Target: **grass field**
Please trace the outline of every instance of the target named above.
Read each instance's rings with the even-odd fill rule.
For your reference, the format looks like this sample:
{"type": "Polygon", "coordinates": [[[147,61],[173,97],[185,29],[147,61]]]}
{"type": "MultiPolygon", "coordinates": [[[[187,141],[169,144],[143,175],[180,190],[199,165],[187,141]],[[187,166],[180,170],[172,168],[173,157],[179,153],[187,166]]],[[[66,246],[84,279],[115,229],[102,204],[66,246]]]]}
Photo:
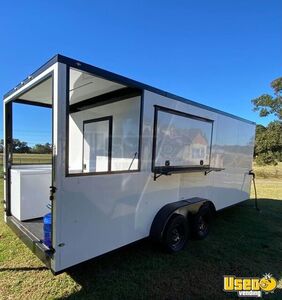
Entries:
{"type": "MultiPolygon", "coordinates": [[[[265,273],[271,273],[279,280],[279,287],[274,294],[265,295],[263,299],[282,299],[282,289],[282,182],[280,178],[275,176],[266,178],[257,178],[257,184],[260,212],[255,211],[253,199],[219,213],[215,221],[213,229],[208,238],[202,241],[192,241],[188,244],[187,249],[176,255],[170,255],[163,253],[148,241],[142,241],[91,261],[55,277],[44,266],[23,244],[0,219],[0,299],[120,299],[224,299],[237,298],[236,294],[226,294],[222,291],[223,285],[223,275],[250,276],[261,276],[265,273]]],[[[1,179],[0,186],[1,196],[3,186],[1,179]]],[[[274,170],[269,170],[270,174],[276,174],[274,170]]],[[[2,205],[0,215],[3,215],[2,205]]]]}
{"type": "MultiPolygon", "coordinates": [[[[47,163],[46,164],[52,163],[51,162],[52,157],[51,154],[26,154],[14,153],[13,156],[13,163],[18,164],[33,164],[38,163],[43,164],[47,163]]],[[[4,154],[0,153],[0,177],[4,176],[3,175],[3,155],[4,154]]]]}
{"type": "MultiPolygon", "coordinates": [[[[16,163],[26,163],[24,164],[33,163],[41,163],[50,162],[51,160],[51,154],[45,154],[21,153],[14,153],[13,156],[13,162],[16,163]]],[[[4,154],[0,153],[0,162],[4,161],[3,160],[3,155],[4,154]]]]}
{"type": "Polygon", "coordinates": [[[273,178],[282,179],[282,162],[281,162],[276,166],[259,166],[255,164],[254,165],[253,167],[257,177],[266,179],[269,178],[273,178]]]}

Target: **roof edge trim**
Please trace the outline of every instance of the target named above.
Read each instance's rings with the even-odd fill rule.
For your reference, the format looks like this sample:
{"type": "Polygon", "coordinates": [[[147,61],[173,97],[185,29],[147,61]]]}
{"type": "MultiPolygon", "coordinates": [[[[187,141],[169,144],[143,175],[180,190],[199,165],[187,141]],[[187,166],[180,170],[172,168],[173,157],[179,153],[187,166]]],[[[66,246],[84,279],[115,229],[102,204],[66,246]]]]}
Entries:
{"type": "Polygon", "coordinates": [[[218,109],[185,98],[174,94],[151,86],[137,81],[117,74],[74,59],[64,56],[60,54],[57,54],[54,56],[29,76],[14,88],[4,95],[4,99],[11,95],[13,93],[20,87],[24,85],[55,63],[58,62],[65,64],[71,67],[79,69],[83,71],[91,73],[94,75],[100,76],[109,80],[115,81],[121,83],[134,87],[145,90],[179,101],[204,109],[217,113],[251,124],[256,125],[256,123],[252,121],[246,119],[218,109]]]}

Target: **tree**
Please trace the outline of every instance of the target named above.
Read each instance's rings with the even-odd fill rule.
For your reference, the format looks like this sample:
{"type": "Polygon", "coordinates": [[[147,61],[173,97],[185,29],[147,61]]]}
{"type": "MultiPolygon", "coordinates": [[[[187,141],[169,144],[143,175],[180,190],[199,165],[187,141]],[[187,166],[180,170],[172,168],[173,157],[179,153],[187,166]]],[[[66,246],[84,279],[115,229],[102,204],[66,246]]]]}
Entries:
{"type": "MultiPolygon", "coordinates": [[[[30,148],[27,144],[26,142],[21,141],[18,139],[13,139],[13,152],[16,153],[28,153],[30,152],[30,148]]],[[[4,145],[4,141],[2,138],[0,141],[0,152],[3,153],[4,145]]]]}
{"type": "Polygon", "coordinates": [[[262,125],[258,124],[256,127],[256,131],[255,142],[254,156],[256,157],[265,151],[265,135],[267,128],[262,125]]]}
{"type": "Polygon", "coordinates": [[[34,153],[41,154],[48,154],[52,153],[52,145],[50,143],[47,143],[43,144],[37,144],[32,148],[32,152],[34,153]]]}
{"type": "Polygon", "coordinates": [[[282,77],[279,77],[271,82],[271,86],[274,92],[274,96],[268,94],[264,94],[252,100],[254,107],[254,111],[259,111],[260,116],[264,117],[272,114],[279,119],[278,120],[270,123],[267,127],[261,125],[257,125],[256,129],[255,152],[256,162],[260,164],[277,164],[278,161],[282,161],[282,77]]]}
{"type": "Polygon", "coordinates": [[[279,77],[271,82],[271,87],[273,88],[274,92],[274,96],[272,96],[268,94],[264,94],[252,100],[252,102],[254,105],[254,111],[259,111],[260,116],[263,117],[273,114],[280,120],[282,121],[282,77],[279,77]]]}
{"type": "Polygon", "coordinates": [[[28,153],[30,152],[30,148],[27,144],[27,142],[21,141],[18,139],[13,139],[13,152],[16,153],[28,153]]]}
{"type": "Polygon", "coordinates": [[[282,122],[277,120],[272,122],[266,127],[257,124],[256,131],[255,148],[255,152],[256,162],[261,165],[267,164],[271,164],[276,165],[278,161],[282,161],[282,122]]]}
{"type": "MultiPolygon", "coordinates": [[[[32,148],[28,146],[27,142],[21,141],[18,139],[13,139],[13,153],[30,153],[30,152],[38,154],[48,154],[52,153],[52,145],[49,143],[41,144],[37,144],[33,147],[32,148]]],[[[1,139],[0,142],[0,153],[3,153],[4,143],[3,139],[1,139]]]]}

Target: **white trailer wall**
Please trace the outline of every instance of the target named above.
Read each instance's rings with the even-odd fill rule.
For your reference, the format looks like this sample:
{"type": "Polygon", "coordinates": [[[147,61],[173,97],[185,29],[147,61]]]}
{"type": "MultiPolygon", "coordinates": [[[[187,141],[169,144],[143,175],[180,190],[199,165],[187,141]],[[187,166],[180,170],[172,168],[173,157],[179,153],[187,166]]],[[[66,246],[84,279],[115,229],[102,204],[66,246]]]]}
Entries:
{"type": "MultiPolygon", "coordinates": [[[[60,232],[62,247],[56,249],[59,263],[59,270],[81,262],[120,247],[149,235],[150,228],[154,217],[160,208],[168,203],[196,196],[206,198],[214,201],[216,208],[219,209],[247,199],[250,179],[244,174],[250,169],[252,158],[251,148],[253,144],[254,132],[254,126],[224,115],[162,96],[145,90],[144,96],[143,131],[141,159],[141,172],[83,176],[63,177],[60,187],[63,191],[58,200],[61,221],[57,228],[60,232]],[[212,145],[212,167],[222,167],[226,169],[218,173],[212,172],[205,177],[204,172],[196,173],[176,174],[169,176],[162,176],[155,181],[151,172],[153,131],[154,123],[154,105],[159,105],[214,120],[214,129],[212,145]],[[241,142],[241,147],[230,147],[241,142]]],[[[76,168],[81,167],[81,161],[75,160],[80,150],[76,147],[70,161],[76,163],[76,168]]],[[[92,114],[88,117],[95,118],[95,107],[92,114]]],[[[114,111],[109,110],[106,115],[113,115],[114,111]]]]}
{"type": "Polygon", "coordinates": [[[200,186],[202,196],[213,201],[217,210],[234,204],[249,198],[250,186],[251,177],[247,174],[252,167],[253,148],[254,138],[254,126],[238,120],[222,115],[218,114],[214,126],[214,138],[212,148],[211,163],[211,167],[224,168],[224,170],[219,172],[212,172],[206,176],[202,173],[194,174],[188,173],[181,175],[180,195],[183,197],[197,193],[200,186]],[[206,185],[202,186],[205,181],[206,185]]]}

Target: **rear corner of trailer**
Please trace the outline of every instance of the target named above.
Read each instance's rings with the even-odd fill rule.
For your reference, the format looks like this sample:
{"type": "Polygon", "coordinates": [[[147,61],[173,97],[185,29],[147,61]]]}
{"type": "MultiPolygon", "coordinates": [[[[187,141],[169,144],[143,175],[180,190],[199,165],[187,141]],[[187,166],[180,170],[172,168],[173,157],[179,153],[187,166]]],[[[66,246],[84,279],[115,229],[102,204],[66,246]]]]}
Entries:
{"type": "Polygon", "coordinates": [[[213,145],[213,156],[212,154],[213,165],[223,168],[223,172],[214,172],[213,177],[213,196],[215,205],[217,210],[230,206],[248,199],[250,198],[251,183],[252,177],[250,174],[252,167],[254,151],[255,133],[256,124],[250,121],[245,120],[226,115],[218,114],[215,126],[215,135],[213,145]]]}

